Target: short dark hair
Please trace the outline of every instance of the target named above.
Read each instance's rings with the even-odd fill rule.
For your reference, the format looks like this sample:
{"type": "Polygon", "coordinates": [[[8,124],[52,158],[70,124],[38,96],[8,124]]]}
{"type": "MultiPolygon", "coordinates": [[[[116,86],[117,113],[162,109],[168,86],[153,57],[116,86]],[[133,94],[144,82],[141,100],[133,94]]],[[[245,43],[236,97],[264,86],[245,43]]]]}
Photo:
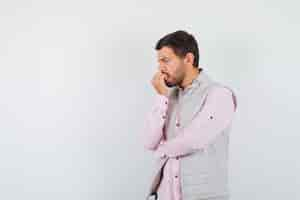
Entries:
{"type": "Polygon", "coordinates": [[[198,68],[199,64],[199,51],[197,42],[194,36],[183,30],[179,30],[168,34],[163,37],[157,42],[155,46],[155,50],[159,50],[163,47],[166,46],[172,49],[176,55],[182,58],[189,52],[193,54],[194,55],[194,59],[193,66],[198,68]]]}

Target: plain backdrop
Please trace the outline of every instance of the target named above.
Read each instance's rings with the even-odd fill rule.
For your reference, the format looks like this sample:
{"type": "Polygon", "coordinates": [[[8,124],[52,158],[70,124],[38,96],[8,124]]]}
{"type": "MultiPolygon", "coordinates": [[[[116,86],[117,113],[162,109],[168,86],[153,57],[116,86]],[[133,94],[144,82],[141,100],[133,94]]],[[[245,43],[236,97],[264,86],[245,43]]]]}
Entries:
{"type": "Polygon", "coordinates": [[[143,149],[141,141],[145,116],[153,104],[155,92],[150,81],[157,68],[155,42],[165,34],[178,30],[185,30],[196,36],[200,49],[200,63],[213,78],[231,87],[237,94],[238,106],[230,138],[230,187],[232,200],[286,199],[295,200],[300,198],[299,190],[300,186],[299,133],[300,96],[299,92],[300,74],[299,50],[300,18],[298,1],[252,0],[202,1],[157,1],[129,0],[125,1],[31,0],[7,1],[1,0],[0,5],[0,191],[0,200],[114,200],[119,199],[142,200],[147,192],[154,164],[154,157],[152,153],[143,149]]]}

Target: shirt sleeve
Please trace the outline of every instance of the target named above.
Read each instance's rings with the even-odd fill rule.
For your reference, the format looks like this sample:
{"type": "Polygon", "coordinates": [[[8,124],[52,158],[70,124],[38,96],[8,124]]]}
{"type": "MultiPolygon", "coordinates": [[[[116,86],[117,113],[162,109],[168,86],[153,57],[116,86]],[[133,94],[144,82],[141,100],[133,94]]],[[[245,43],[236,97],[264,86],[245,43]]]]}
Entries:
{"type": "Polygon", "coordinates": [[[179,135],[159,145],[155,153],[158,157],[172,157],[183,156],[195,152],[204,147],[213,141],[220,132],[232,121],[236,107],[236,100],[234,95],[231,90],[225,87],[213,87],[209,92],[206,98],[203,106],[200,112],[198,112],[196,116],[190,124],[182,129],[183,130],[177,134],[179,135]]]}
{"type": "Polygon", "coordinates": [[[142,135],[144,142],[144,148],[148,150],[156,150],[159,143],[163,143],[162,142],[164,131],[164,127],[165,121],[167,117],[167,110],[169,102],[169,100],[167,96],[156,94],[155,102],[152,108],[148,114],[144,125],[144,129],[143,129],[145,133],[142,135]]]}

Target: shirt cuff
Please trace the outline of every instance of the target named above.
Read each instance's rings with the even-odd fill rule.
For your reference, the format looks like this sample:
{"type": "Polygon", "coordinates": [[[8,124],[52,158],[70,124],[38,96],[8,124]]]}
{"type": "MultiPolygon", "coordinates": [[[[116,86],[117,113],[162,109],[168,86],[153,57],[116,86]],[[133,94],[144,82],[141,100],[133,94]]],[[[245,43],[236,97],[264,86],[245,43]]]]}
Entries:
{"type": "Polygon", "coordinates": [[[167,155],[163,152],[154,151],[156,152],[154,153],[156,158],[163,159],[167,157],[167,155]]]}

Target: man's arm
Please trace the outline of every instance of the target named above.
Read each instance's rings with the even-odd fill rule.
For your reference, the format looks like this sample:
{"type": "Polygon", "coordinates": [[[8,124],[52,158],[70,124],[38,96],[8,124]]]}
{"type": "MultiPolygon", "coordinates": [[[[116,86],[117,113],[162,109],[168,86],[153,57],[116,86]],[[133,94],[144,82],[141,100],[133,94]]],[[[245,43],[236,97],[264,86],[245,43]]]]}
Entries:
{"type": "Polygon", "coordinates": [[[228,89],[224,87],[214,87],[208,94],[205,102],[202,109],[188,126],[184,128],[175,138],[169,140],[162,144],[160,144],[155,153],[157,156],[162,157],[166,156],[170,157],[174,157],[186,155],[194,152],[204,147],[213,141],[218,134],[232,121],[236,107],[236,100],[232,92],[228,89]]]}
{"type": "Polygon", "coordinates": [[[167,96],[159,94],[156,94],[155,103],[151,110],[148,114],[146,120],[144,128],[145,134],[142,135],[144,142],[144,147],[149,150],[156,150],[163,137],[164,126],[167,115],[167,110],[169,102],[169,100],[167,96]]]}

